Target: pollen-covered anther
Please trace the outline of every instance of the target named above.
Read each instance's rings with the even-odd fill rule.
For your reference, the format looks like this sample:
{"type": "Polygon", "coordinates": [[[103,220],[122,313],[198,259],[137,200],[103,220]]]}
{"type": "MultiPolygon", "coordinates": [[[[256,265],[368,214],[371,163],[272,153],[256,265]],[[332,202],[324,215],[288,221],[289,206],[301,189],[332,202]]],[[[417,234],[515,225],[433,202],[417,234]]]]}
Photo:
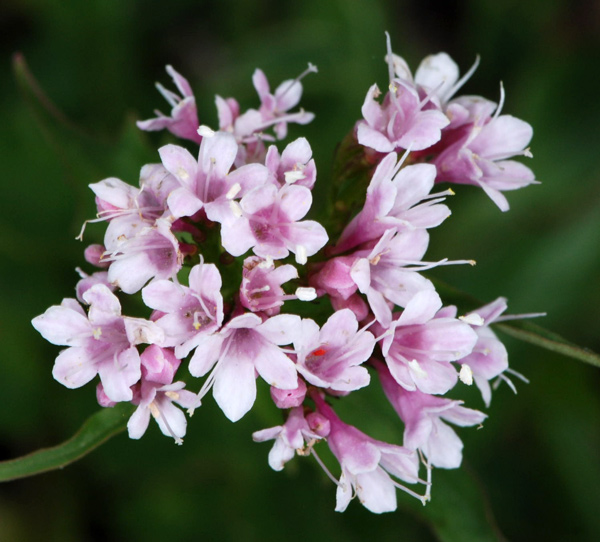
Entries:
{"type": "Polygon", "coordinates": [[[157,419],[160,418],[160,412],[158,408],[154,402],[153,402],[149,404],[149,408],[151,413],[153,417],[157,419]]]}
{"type": "Polygon", "coordinates": [[[102,334],[102,331],[100,327],[93,329],[93,332],[92,332],[94,339],[99,340],[102,334]]]}
{"type": "Polygon", "coordinates": [[[301,265],[305,265],[307,262],[307,253],[306,248],[302,245],[297,245],[296,248],[296,262],[301,265]]]}
{"type": "Polygon", "coordinates": [[[243,212],[241,207],[237,202],[233,200],[229,200],[229,203],[230,209],[233,215],[237,218],[239,218],[243,216],[243,212]]]}
{"type": "Polygon", "coordinates": [[[226,194],[226,199],[231,200],[240,192],[242,188],[240,184],[238,183],[233,184],[226,194]]]}
{"type": "Polygon", "coordinates": [[[462,316],[461,315],[458,319],[470,325],[479,326],[483,326],[485,322],[483,318],[479,315],[475,313],[473,313],[468,315],[462,316]]]}
{"type": "Polygon", "coordinates": [[[296,289],[295,294],[298,299],[302,301],[312,301],[317,298],[317,294],[315,289],[311,287],[300,287],[296,289]]]}
{"type": "Polygon", "coordinates": [[[164,392],[167,397],[174,401],[178,401],[180,399],[180,395],[178,392],[169,390],[164,392]]]}
{"type": "Polygon", "coordinates": [[[464,384],[469,385],[469,386],[473,384],[473,374],[472,370],[468,364],[464,363],[461,367],[459,374],[459,378],[464,384]]]}
{"type": "Polygon", "coordinates": [[[286,171],[284,174],[285,182],[288,184],[292,184],[299,180],[304,179],[305,177],[304,173],[300,170],[292,170],[290,171],[286,171]]]}
{"type": "Polygon", "coordinates": [[[212,129],[205,125],[201,125],[198,129],[197,132],[200,136],[205,137],[212,137],[216,134],[215,133],[212,129]]]}

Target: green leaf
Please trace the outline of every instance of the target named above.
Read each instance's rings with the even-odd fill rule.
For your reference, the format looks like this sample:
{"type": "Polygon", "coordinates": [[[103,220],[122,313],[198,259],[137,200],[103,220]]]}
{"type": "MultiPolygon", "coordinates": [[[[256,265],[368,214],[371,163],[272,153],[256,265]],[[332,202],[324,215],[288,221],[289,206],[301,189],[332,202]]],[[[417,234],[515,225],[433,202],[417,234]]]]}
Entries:
{"type": "Polygon", "coordinates": [[[504,322],[493,325],[494,329],[499,330],[515,338],[538,346],[543,348],[592,365],[600,368],[600,355],[590,350],[572,343],[568,341],[559,335],[529,321],[516,321],[504,322]]]}
{"type": "Polygon", "coordinates": [[[130,403],[119,403],[115,407],[103,409],[90,417],[72,438],[57,446],[40,450],[19,458],[0,462],[0,482],[13,480],[26,477],[61,468],[80,459],[110,438],[121,432],[125,429],[127,421],[134,408],[130,403]]]}
{"type": "MultiPolygon", "coordinates": [[[[533,322],[525,320],[512,320],[494,324],[492,328],[522,341],[530,343],[545,349],[592,365],[600,369],[600,355],[586,348],[579,346],[533,322]]],[[[454,288],[436,279],[432,280],[445,303],[456,304],[460,310],[467,312],[475,309],[485,304],[469,294],[454,288]]]]}
{"type": "Polygon", "coordinates": [[[464,467],[455,470],[433,469],[433,482],[432,499],[425,507],[415,500],[406,500],[406,505],[419,517],[428,524],[440,541],[445,542],[496,542],[505,540],[495,522],[487,496],[473,472],[464,467]]]}

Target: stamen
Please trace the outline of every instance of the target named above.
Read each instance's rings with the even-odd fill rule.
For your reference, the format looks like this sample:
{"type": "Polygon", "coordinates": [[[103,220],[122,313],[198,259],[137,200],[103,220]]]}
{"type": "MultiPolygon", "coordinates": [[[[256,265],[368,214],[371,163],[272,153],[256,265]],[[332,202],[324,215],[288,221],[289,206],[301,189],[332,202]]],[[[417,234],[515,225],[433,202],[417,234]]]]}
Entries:
{"type": "Polygon", "coordinates": [[[286,184],[292,184],[299,180],[304,179],[305,177],[304,173],[300,170],[291,170],[293,171],[288,171],[284,172],[284,176],[286,184]]]}
{"type": "Polygon", "coordinates": [[[463,363],[460,370],[459,375],[459,379],[465,384],[469,386],[473,385],[473,374],[472,370],[468,364],[463,363]]]}
{"type": "Polygon", "coordinates": [[[404,163],[408,156],[410,152],[413,145],[414,141],[409,144],[409,145],[405,151],[401,158],[395,167],[392,173],[392,177],[395,177],[404,163]]]}
{"type": "Polygon", "coordinates": [[[197,131],[197,132],[200,136],[205,137],[212,137],[215,135],[215,131],[214,131],[209,127],[205,125],[200,125],[197,131]]]}
{"type": "Polygon", "coordinates": [[[408,362],[409,368],[415,373],[417,377],[424,378],[428,378],[428,375],[426,371],[420,366],[419,362],[415,359],[412,359],[414,360],[408,362]]]}
{"type": "Polygon", "coordinates": [[[243,211],[239,203],[234,200],[229,200],[229,203],[230,209],[235,218],[241,218],[243,215],[243,211]]]}
{"type": "Polygon", "coordinates": [[[260,262],[259,262],[258,266],[259,268],[268,269],[274,268],[274,264],[273,259],[269,256],[268,255],[265,259],[260,262]]]}
{"type": "Polygon", "coordinates": [[[160,418],[164,422],[165,426],[172,437],[173,437],[176,444],[181,445],[183,444],[183,440],[175,434],[173,430],[169,424],[168,421],[159,408],[157,404],[153,401],[149,406],[152,416],[156,419],[160,418]]]}
{"type": "Polygon", "coordinates": [[[340,486],[340,484],[338,480],[334,477],[326,466],[316,452],[314,448],[314,447],[310,449],[310,453],[314,456],[317,462],[321,467],[329,478],[336,486],[340,486]]]}
{"type": "Polygon", "coordinates": [[[462,78],[458,80],[455,84],[447,93],[446,100],[450,100],[453,95],[467,82],[474,73],[478,67],[480,62],[480,57],[481,56],[477,55],[474,63],[471,67],[462,78]]]}
{"type": "Polygon", "coordinates": [[[484,321],[484,320],[481,316],[476,313],[472,313],[464,316],[459,316],[459,318],[458,319],[470,325],[479,326],[483,326],[485,322],[484,321]]]}
{"type": "Polygon", "coordinates": [[[397,488],[414,497],[417,499],[425,506],[430,497],[427,496],[427,492],[425,495],[421,495],[394,480],[392,480],[393,485],[397,488]]]}
{"type": "Polygon", "coordinates": [[[499,103],[492,119],[493,120],[497,119],[503,107],[505,100],[505,93],[502,81],[500,83],[500,96],[499,103]]]}
{"type": "Polygon", "coordinates": [[[532,318],[543,317],[548,314],[544,312],[539,313],[528,313],[512,315],[506,315],[500,316],[494,320],[493,324],[494,323],[519,319],[532,318]]]}
{"type": "Polygon", "coordinates": [[[292,88],[294,84],[300,82],[304,77],[310,73],[318,73],[318,70],[316,66],[309,62],[306,70],[305,70],[298,76],[292,81],[291,81],[289,85],[278,97],[282,97],[292,88]]]}
{"type": "Polygon", "coordinates": [[[170,105],[174,108],[181,100],[181,98],[171,91],[167,90],[163,85],[157,82],[155,85],[157,89],[170,105]]]}
{"type": "Polygon", "coordinates": [[[530,383],[529,379],[527,379],[524,375],[509,367],[509,368],[506,369],[506,373],[507,372],[518,378],[525,383],[528,384],[530,383]]]}
{"type": "Polygon", "coordinates": [[[240,184],[238,183],[233,184],[226,194],[226,199],[231,200],[240,192],[242,188],[240,184]]]}
{"type": "Polygon", "coordinates": [[[317,298],[317,294],[315,289],[311,287],[300,287],[296,289],[295,294],[298,299],[302,301],[312,301],[317,298]]]}
{"type": "Polygon", "coordinates": [[[296,248],[296,262],[301,265],[305,265],[307,262],[307,255],[306,248],[302,245],[297,245],[296,248]]]}

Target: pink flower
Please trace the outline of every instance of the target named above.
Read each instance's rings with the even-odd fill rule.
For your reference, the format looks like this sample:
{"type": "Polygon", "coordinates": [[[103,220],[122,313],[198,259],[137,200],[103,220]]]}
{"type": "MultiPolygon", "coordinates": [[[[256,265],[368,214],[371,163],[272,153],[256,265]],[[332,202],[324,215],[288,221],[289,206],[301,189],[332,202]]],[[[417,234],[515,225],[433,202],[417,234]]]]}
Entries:
{"type": "Polygon", "coordinates": [[[174,145],[166,145],[159,150],[163,166],[178,180],[179,186],[170,192],[167,201],[171,213],[177,218],[193,215],[204,207],[210,220],[220,220],[214,217],[213,207],[217,206],[219,216],[230,214],[230,202],[236,197],[241,197],[252,188],[264,184],[268,177],[268,171],[265,166],[258,164],[249,164],[230,172],[239,147],[232,135],[224,132],[218,132],[204,137],[200,147],[198,161],[185,148],[174,145]]]}
{"type": "Polygon", "coordinates": [[[396,153],[389,153],[377,166],[367,190],[367,195],[363,209],[355,216],[342,233],[335,249],[337,254],[369,241],[378,240],[387,229],[394,228],[399,232],[436,227],[450,215],[449,207],[441,204],[443,194],[429,196],[436,176],[435,167],[430,164],[421,164],[400,168],[403,162],[398,162],[396,153]]]}
{"type": "Polygon", "coordinates": [[[300,221],[307,213],[312,203],[312,195],[309,189],[303,186],[287,185],[279,189],[274,184],[266,184],[251,191],[243,197],[236,212],[232,215],[227,212],[209,217],[222,223],[221,235],[223,247],[234,256],[240,256],[252,248],[255,254],[264,258],[281,259],[287,257],[290,252],[296,254],[296,262],[302,265],[306,263],[308,257],[313,255],[325,245],[328,239],[327,233],[321,224],[311,220],[300,221]]]}
{"type": "Polygon", "coordinates": [[[148,307],[160,311],[158,317],[153,318],[156,323],[164,332],[165,336],[162,346],[169,347],[175,347],[175,355],[180,358],[187,356],[197,345],[203,334],[212,333],[219,329],[223,320],[223,301],[221,293],[222,282],[220,274],[215,265],[202,263],[192,268],[189,275],[189,287],[184,286],[167,280],[157,280],[152,282],[141,291],[144,302],[148,307]]]}
{"type": "Polygon", "coordinates": [[[255,257],[247,257],[244,262],[242,283],[240,289],[240,301],[242,305],[253,312],[263,312],[267,315],[271,316],[279,313],[281,307],[286,300],[299,299],[306,301],[310,301],[316,298],[316,293],[313,288],[300,287],[296,289],[296,294],[286,294],[280,285],[299,277],[295,267],[289,264],[276,267],[272,260],[255,257]]]}
{"type": "Polygon", "coordinates": [[[398,384],[391,375],[384,363],[375,362],[385,394],[405,425],[404,438],[404,445],[408,448],[414,450],[421,449],[432,466],[450,469],[459,467],[462,460],[462,442],[456,434],[443,420],[461,426],[469,426],[481,424],[487,416],[481,412],[461,406],[463,401],[452,400],[423,393],[418,390],[408,391],[398,384]]]}
{"type": "Polygon", "coordinates": [[[434,160],[438,172],[437,183],[442,181],[480,186],[502,211],[507,211],[509,206],[505,196],[501,192],[520,188],[537,182],[531,170],[522,164],[508,158],[519,155],[532,156],[527,147],[534,132],[529,124],[509,115],[499,115],[500,105],[492,118],[490,108],[493,103],[485,101],[474,101],[466,97],[462,101],[457,100],[457,104],[465,107],[468,117],[461,120],[462,125],[448,134],[449,145],[434,160]]]}
{"type": "Polygon", "coordinates": [[[417,389],[425,393],[436,394],[443,394],[453,387],[457,380],[457,374],[450,362],[459,360],[471,353],[477,341],[477,335],[468,324],[438,313],[442,306],[441,300],[436,292],[431,290],[423,290],[414,295],[404,310],[392,323],[388,335],[383,339],[382,351],[390,372],[398,384],[410,391],[417,389]]]}
{"type": "Polygon", "coordinates": [[[370,307],[379,323],[386,328],[390,326],[392,318],[392,311],[389,304],[405,307],[413,296],[417,293],[424,290],[434,290],[433,284],[417,272],[429,266],[420,261],[428,246],[429,236],[425,230],[414,230],[398,234],[392,229],[386,231],[378,242],[368,254],[366,250],[357,252],[356,256],[361,256],[353,263],[350,274],[353,280],[357,285],[361,293],[366,294],[370,307]]]}
{"type": "Polygon", "coordinates": [[[133,402],[139,406],[129,419],[127,426],[129,437],[133,439],[140,439],[146,431],[151,416],[155,419],[163,435],[173,437],[177,444],[182,444],[186,431],[187,424],[184,413],[172,403],[176,403],[185,408],[192,408],[197,402],[197,395],[182,388],[186,387],[184,382],[173,382],[174,375],[180,363],[171,350],[161,348],[156,345],[151,345],[140,355],[142,376],[141,382],[136,385],[133,402]]]}
{"type": "Polygon", "coordinates": [[[132,395],[131,386],[141,378],[140,357],[135,345],[145,343],[161,343],[164,334],[154,323],[140,319],[121,316],[121,308],[118,298],[103,284],[95,284],[83,294],[83,299],[90,307],[87,316],[75,299],[65,299],[60,306],[52,306],[44,314],[32,319],[33,326],[45,339],[54,344],[69,346],[57,356],[53,370],[53,376],[59,382],[69,388],[79,388],[99,375],[106,395],[112,401],[131,401],[132,395]]]}
{"type": "Polygon", "coordinates": [[[296,113],[288,113],[288,111],[298,105],[303,91],[300,81],[307,73],[317,73],[317,68],[310,63],[308,69],[295,79],[282,82],[272,94],[268,81],[264,73],[259,69],[255,70],[252,80],[261,101],[259,112],[262,118],[263,124],[258,130],[274,123],[274,129],[278,139],[286,138],[287,131],[287,122],[294,122],[300,124],[306,124],[314,120],[314,114],[303,111],[296,113]]]}
{"type": "Polygon", "coordinates": [[[165,129],[165,128],[178,137],[191,140],[197,143],[201,142],[202,138],[197,132],[199,124],[195,99],[191,88],[187,80],[172,68],[171,66],[167,65],[166,70],[173,80],[181,96],[164,88],[161,84],[157,83],[156,85],[159,91],[172,107],[171,116],[166,116],[158,110],[155,111],[157,118],[137,122],[138,128],[148,131],[153,131],[165,129]]]}
{"type": "Polygon", "coordinates": [[[306,187],[312,189],[316,180],[316,168],[314,160],[312,158],[312,150],[308,142],[305,138],[300,138],[287,145],[280,155],[277,147],[273,145],[269,147],[265,160],[265,165],[269,170],[273,179],[279,186],[283,186],[287,184],[294,184],[306,187]]]}
{"type": "Polygon", "coordinates": [[[294,344],[297,355],[297,369],[309,383],[319,387],[348,392],[367,386],[371,380],[367,369],[361,366],[371,355],[375,344],[375,340],[372,334],[364,329],[358,331],[358,323],[355,315],[348,308],[335,312],[321,328],[312,319],[303,319],[300,330],[294,344]]]}
{"type": "Polygon", "coordinates": [[[160,218],[153,225],[145,227],[131,237],[121,236],[113,240],[105,239],[107,251],[103,258],[103,261],[111,262],[108,272],[108,280],[126,293],[131,294],[137,292],[152,278],[163,279],[174,277],[181,268],[183,261],[183,256],[179,249],[179,243],[171,230],[171,224],[168,220],[160,218]]]}
{"type": "Polygon", "coordinates": [[[465,317],[465,321],[470,323],[478,338],[472,353],[459,361],[464,370],[471,374],[474,381],[481,393],[486,407],[489,407],[491,400],[491,389],[489,381],[498,376],[508,369],[508,354],[505,347],[489,326],[494,323],[507,308],[506,299],[502,297],[472,312],[465,317]]]}
{"type": "Polygon", "coordinates": [[[296,452],[302,455],[306,455],[305,442],[310,449],[315,442],[326,436],[329,432],[329,420],[321,415],[314,412],[305,417],[303,408],[299,406],[290,410],[286,422],[282,425],[254,432],[252,437],[255,442],[262,442],[275,439],[275,443],[269,453],[268,460],[270,467],[276,471],[281,471],[287,462],[293,458],[296,452]]]}
{"type": "Polygon", "coordinates": [[[403,447],[390,444],[373,439],[352,426],[343,423],[328,404],[327,404],[316,391],[312,396],[317,406],[317,411],[330,421],[330,430],[327,441],[331,450],[338,460],[342,470],[336,494],[336,511],[343,512],[347,507],[351,499],[356,495],[366,508],[375,513],[394,511],[397,506],[395,489],[399,488],[424,501],[428,498],[420,496],[392,479],[392,476],[409,483],[416,483],[418,479],[418,460],[415,453],[403,447]]]}
{"type": "Polygon", "coordinates": [[[274,316],[263,322],[260,317],[252,313],[247,313],[234,318],[217,333],[202,335],[198,337],[196,350],[189,364],[189,370],[193,376],[200,377],[212,371],[202,388],[199,395],[200,400],[212,387],[215,400],[226,416],[232,421],[237,421],[247,413],[253,405],[256,397],[256,372],[271,386],[281,389],[296,389],[298,385],[296,370],[293,361],[278,347],[293,342],[300,326],[300,316],[286,314],[274,316]]]}

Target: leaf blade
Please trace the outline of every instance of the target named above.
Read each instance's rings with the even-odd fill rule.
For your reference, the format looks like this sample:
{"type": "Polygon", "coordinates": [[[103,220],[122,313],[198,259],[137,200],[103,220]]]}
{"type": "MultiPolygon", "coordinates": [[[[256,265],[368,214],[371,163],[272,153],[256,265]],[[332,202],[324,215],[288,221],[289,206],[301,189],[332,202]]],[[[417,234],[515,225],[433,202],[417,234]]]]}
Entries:
{"type": "Polygon", "coordinates": [[[11,481],[64,467],[80,459],[111,438],[125,429],[127,421],[133,410],[133,405],[126,403],[120,403],[112,408],[106,408],[92,415],[70,439],[54,447],[41,449],[24,456],[14,459],[0,462],[0,482],[11,481]]]}

